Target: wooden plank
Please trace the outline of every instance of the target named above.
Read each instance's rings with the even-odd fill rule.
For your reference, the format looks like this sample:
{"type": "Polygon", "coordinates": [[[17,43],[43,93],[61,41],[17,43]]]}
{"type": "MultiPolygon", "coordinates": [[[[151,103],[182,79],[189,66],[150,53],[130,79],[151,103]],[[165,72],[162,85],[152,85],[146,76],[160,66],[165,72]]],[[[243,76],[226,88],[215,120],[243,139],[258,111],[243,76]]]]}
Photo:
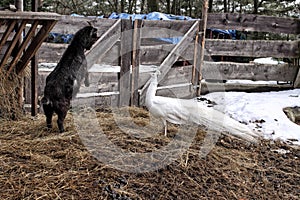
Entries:
{"type": "Polygon", "coordinates": [[[207,55],[212,56],[225,56],[248,57],[267,57],[272,56],[270,57],[285,58],[298,58],[300,51],[299,47],[300,45],[300,41],[288,41],[252,40],[232,40],[206,39],[206,44],[205,46],[207,51],[207,55]]]}
{"type": "Polygon", "coordinates": [[[101,60],[104,56],[112,47],[118,40],[120,37],[121,24],[121,20],[117,20],[105,33],[100,36],[100,37],[96,42],[91,49],[85,53],[87,55],[86,56],[88,67],[89,70],[92,66],[94,64],[101,61],[101,60]]]}
{"type": "Polygon", "coordinates": [[[141,35],[141,29],[143,22],[142,20],[136,20],[134,21],[133,40],[132,59],[132,67],[131,86],[131,98],[130,102],[131,106],[139,106],[139,95],[138,91],[139,85],[139,71],[140,59],[140,55],[141,35]]]}
{"type": "Polygon", "coordinates": [[[91,22],[94,27],[98,28],[98,34],[102,35],[105,32],[117,22],[119,20],[113,19],[104,19],[85,17],[80,17],[70,16],[63,15],[61,18],[54,27],[53,26],[52,32],[64,34],[74,34],[80,29],[84,27],[89,25],[88,22],[91,22]]]}
{"type": "Polygon", "coordinates": [[[30,40],[31,40],[35,33],[37,27],[39,23],[39,22],[37,19],[32,25],[30,29],[26,35],[24,39],[19,48],[17,53],[13,59],[10,65],[10,68],[8,70],[8,75],[15,66],[18,61],[19,61],[20,57],[28,44],[30,40]]]}
{"type": "Polygon", "coordinates": [[[177,37],[181,37],[192,27],[195,22],[196,21],[191,20],[187,21],[183,21],[177,20],[178,21],[162,20],[144,20],[143,25],[141,37],[144,38],[166,38],[177,37]]]}
{"type": "Polygon", "coordinates": [[[250,92],[262,92],[279,91],[291,89],[293,89],[292,85],[286,84],[287,85],[263,84],[245,84],[235,83],[237,84],[229,83],[217,83],[207,82],[203,82],[202,84],[202,88],[201,93],[204,94],[210,93],[213,92],[227,92],[231,91],[250,92]]]}
{"type": "Polygon", "coordinates": [[[248,63],[221,62],[204,62],[203,73],[203,78],[206,79],[224,80],[237,79],[241,79],[257,81],[293,81],[296,73],[297,73],[298,67],[288,63],[275,65],[270,64],[248,63]]]}
{"type": "Polygon", "coordinates": [[[1,68],[6,64],[8,60],[11,55],[11,54],[17,43],[20,39],[21,35],[22,34],[27,22],[27,20],[23,20],[21,24],[20,25],[19,27],[18,25],[18,29],[15,34],[13,39],[4,56],[1,61],[0,65],[0,69],[1,68]]]}
{"type": "Polygon", "coordinates": [[[0,52],[2,48],[5,44],[8,38],[15,26],[17,22],[16,20],[9,20],[7,29],[5,31],[1,39],[0,44],[0,52]]]}
{"type": "Polygon", "coordinates": [[[124,106],[128,106],[130,101],[130,68],[131,64],[132,48],[132,24],[131,20],[126,20],[122,19],[121,22],[121,36],[120,57],[121,55],[120,62],[120,69],[119,90],[119,101],[118,105],[119,107],[124,106]]]}
{"type": "Polygon", "coordinates": [[[268,32],[277,33],[296,34],[300,34],[300,19],[294,18],[289,18],[269,16],[257,15],[251,14],[229,13],[209,13],[208,18],[208,22],[207,28],[212,28],[223,29],[227,30],[230,29],[244,31],[249,31],[268,32]]]}
{"type": "Polygon", "coordinates": [[[41,45],[43,41],[47,38],[48,34],[54,25],[55,25],[56,21],[45,21],[43,26],[35,36],[23,55],[20,60],[17,64],[16,66],[17,70],[17,74],[21,74],[28,64],[30,60],[35,54],[41,45]]]}
{"type": "Polygon", "coordinates": [[[42,12],[30,12],[18,11],[14,12],[8,11],[1,11],[0,14],[0,19],[4,19],[23,20],[59,20],[61,17],[61,15],[57,14],[58,13],[42,12]]]}
{"type": "MultiPolygon", "coordinates": [[[[178,59],[186,49],[193,40],[196,33],[197,33],[199,24],[199,21],[195,21],[193,25],[189,30],[184,36],[181,40],[172,50],[164,60],[161,64],[158,69],[161,73],[159,77],[158,78],[158,82],[160,82],[165,76],[171,68],[172,66],[178,59]]],[[[143,96],[145,95],[145,91],[148,87],[150,83],[150,78],[143,87],[140,94],[143,96]]]]}
{"type": "MultiPolygon", "coordinates": [[[[269,64],[244,63],[222,62],[206,62],[205,60],[203,67],[203,79],[222,80],[232,80],[237,79],[242,80],[265,81],[293,81],[297,70],[297,66],[288,64],[271,65],[269,64]]],[[[187,65],[189,66],[172,67],[160,83],[161,86],[164,86],[178,84],[186,84],[190,82],[192,76],[191,72],[193,67],[192,65],[187,65]]],[[[149,73],[141,73],[139,81],[140,85],[144,85],[150,77],[149,73]]]]}
{"type": "Polygon", "coordinates": [[[39,60],[40,64],[41,62],[52,63],[58,63],[63,54],[67,48],[69,44],[63,44],[49,43],[43,42],[38,52],[39,60]]]}

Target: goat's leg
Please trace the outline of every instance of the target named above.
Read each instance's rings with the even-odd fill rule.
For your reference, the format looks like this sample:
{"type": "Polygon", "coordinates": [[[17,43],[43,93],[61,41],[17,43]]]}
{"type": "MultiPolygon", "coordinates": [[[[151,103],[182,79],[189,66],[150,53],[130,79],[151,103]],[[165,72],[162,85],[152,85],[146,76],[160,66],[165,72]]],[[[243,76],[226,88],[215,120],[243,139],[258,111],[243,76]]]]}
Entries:
{"type": "Polygon", "coordinates": [[[66,117],[69,107],[69,104],[65,103],[60,104],[60,108],[59,106],[60,109],[56,111],[57,115],[58,115],[58,119],[57,122],[60,133],[64,132],[65,131],[64,129],[64,125],[63,125],[65,117],[66,117]]]}
{"type": "Polygon", "coordinates": [[[43,107],[44,113],[46,117],[46,123],[48,128],[52,128],[52,118],[54,111],[52,106],[48,104],[43,104],[43,107]]]}

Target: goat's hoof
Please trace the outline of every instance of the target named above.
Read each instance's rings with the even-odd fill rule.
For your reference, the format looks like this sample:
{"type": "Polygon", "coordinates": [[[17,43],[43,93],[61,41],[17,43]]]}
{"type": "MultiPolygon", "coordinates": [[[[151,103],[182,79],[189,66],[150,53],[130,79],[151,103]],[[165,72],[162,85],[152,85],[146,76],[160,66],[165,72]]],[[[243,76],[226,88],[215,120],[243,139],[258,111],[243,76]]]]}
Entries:
{"type": "Polygon", "coordinates": [[[47,126],[48,129],[51,129],[52,127],[51,123],[50,125],[49,123],[47,126]]]}

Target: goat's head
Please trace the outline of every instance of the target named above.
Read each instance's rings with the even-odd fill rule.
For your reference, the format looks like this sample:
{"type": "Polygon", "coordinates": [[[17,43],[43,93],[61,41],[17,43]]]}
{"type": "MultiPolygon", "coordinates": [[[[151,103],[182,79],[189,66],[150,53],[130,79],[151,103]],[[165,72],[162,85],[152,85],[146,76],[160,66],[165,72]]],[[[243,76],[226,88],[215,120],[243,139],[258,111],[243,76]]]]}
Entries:
{"type": "Polygon", "coordinates": [[[92,26],[86,26],[78,31],[75,35],[73,40],[77,40],[77,42],[80,42],[85,49],[89,50],[92,46],[97,40],[98,38],[97,33],[97,29],[92,26]]]}

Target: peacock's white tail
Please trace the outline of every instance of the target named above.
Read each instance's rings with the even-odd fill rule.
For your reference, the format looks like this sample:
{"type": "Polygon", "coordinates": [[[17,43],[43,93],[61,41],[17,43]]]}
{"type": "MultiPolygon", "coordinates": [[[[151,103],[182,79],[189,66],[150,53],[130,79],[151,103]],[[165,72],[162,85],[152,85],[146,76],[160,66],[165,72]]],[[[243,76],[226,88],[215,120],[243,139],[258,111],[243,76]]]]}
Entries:
{"type": "Polygon", "coordinates": [[[211,107],[208,107],[202,104],[196,106],[198,107],[191,113],[191,117],[190,120],[198,124],[205,125],[208,129],[219,132],[226,133],[226,132],[234,136],[239,137],[251,142],[255,142],[259,136],[259,135],[254,132],[247,126],[226,115],[220,111],[217,110],[211,107]],[[195,112],[195,111],[197,108],[197,112],[195,112]]]}

